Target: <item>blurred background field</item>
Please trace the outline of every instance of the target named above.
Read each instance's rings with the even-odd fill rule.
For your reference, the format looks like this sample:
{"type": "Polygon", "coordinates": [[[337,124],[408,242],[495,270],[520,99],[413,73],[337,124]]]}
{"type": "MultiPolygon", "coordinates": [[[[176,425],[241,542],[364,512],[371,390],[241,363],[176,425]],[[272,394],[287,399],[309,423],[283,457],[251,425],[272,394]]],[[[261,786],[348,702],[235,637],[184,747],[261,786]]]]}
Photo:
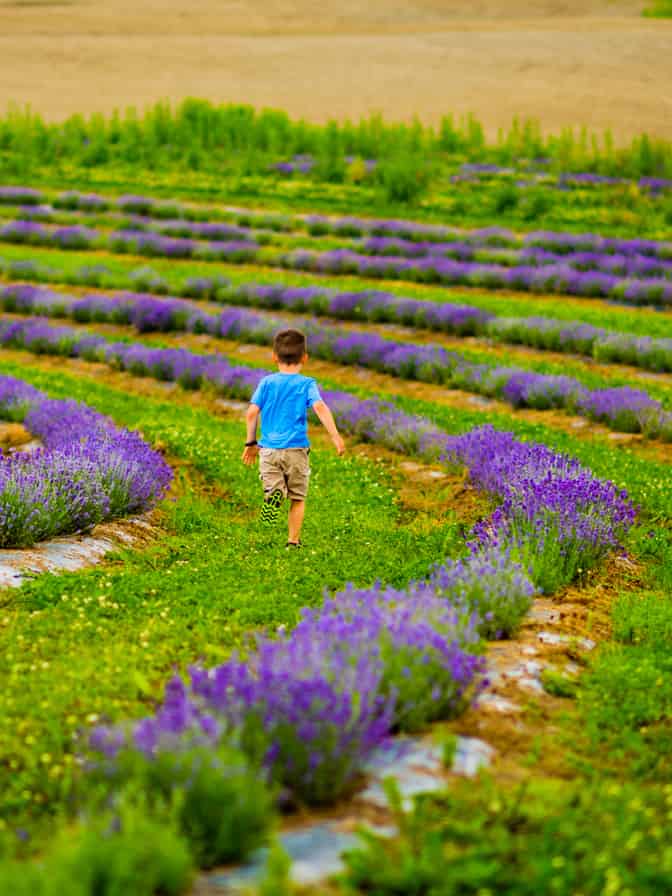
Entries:
{"type": "MultiPolygon", "coordinates": [[[[429,0],[328,3],[290,2],[176,2],[113,0],[103,5],[85,0],[0,0],[0,109],[12,102],[26,104],[53,121],[72,114],[145,106],[160,99],[197,96],[220,102],[240,102],[280,108],[315,121],[380,113],[391,119],[437,122],[445,112],[476,115],[491,138],[515,116],[539,119],[545,132],[585,124],[596,130],[610,128],[618,141],[643,132],[672,138],[672,24],[665,19],[642,16],[648,0],[481,0],[429,0]]],[[[665,7],[656,0],[651,0],[648,9],[665,7]]]]}

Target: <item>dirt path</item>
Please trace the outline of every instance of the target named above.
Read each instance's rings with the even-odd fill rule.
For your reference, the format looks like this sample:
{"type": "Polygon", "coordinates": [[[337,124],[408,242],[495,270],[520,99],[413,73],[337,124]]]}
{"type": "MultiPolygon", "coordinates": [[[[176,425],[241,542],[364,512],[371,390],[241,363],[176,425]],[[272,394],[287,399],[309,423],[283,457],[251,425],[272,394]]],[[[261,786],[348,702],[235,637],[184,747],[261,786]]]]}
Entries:
{"type": "Polygon", "coordinates": [[[668,88],[671,74],[672,23],[638,16],[645,1],[569,0],[484,0],[480,2],[425,0],[320,5],[319,15],[307,0],[263,3],[178,2],[131,4],[129,0],[112,0],[106,5],[52,0],[0,0],[0,110],[11,102],[25,104],[54,120],[76,112],[104,111],[189,96],[278,107],[313,120],[361,116],[376,111],[395,119],[419,118],[435,122],[446,112],[477,115],[492,135],[515,116],[539,118],[548,131],[583,124],[596,129],[611,127],[620,140],[645,130],[672,139],[672,95],[668,88]]]}

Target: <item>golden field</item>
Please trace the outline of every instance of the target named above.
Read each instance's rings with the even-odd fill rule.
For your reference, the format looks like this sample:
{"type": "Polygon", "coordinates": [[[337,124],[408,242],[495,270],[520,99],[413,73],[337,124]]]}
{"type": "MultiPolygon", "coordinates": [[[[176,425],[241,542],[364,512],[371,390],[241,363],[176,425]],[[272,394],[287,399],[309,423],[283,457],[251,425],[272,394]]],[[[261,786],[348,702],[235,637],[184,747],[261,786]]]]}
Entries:
{"type": "Polygon", "coordinates": [[[11,103],[26,104],[52,120],[77,112],[106,112],[131,105],[142,107],[156,100],[197,96],[219,101],[278,107],[316,121],[380,112],[392,119],[419,118],[435,122],[446,112],[477,115],[491,135],[515,116],[538,118],[546,131],[584,124],[597,130],[609,127],[620,140],[644,131],[672,139],[672,22],[641,18],[642,3],[629,0],[480,0],[431,0],[310,3],[306,0],[217,2],[213,0],[138,0],[110,0],[104,5],[86,0],[0,0],[0,109],[11,103]]]}

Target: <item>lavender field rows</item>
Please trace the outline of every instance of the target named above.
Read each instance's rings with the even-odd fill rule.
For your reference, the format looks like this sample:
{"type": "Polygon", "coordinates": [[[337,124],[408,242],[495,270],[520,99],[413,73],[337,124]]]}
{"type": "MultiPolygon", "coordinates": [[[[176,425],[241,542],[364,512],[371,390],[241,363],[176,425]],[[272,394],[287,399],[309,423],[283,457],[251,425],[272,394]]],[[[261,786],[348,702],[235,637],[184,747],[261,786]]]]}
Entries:
{"type": "MultiPolygon", "coordinates": [[[[439,893],[435,864],[446,860],[446,893],[491,893],[497,874],[507,877],[502,892],[525,896],[523,878],[561,881],[546,892],[576,896],[572,874],[585,878],[586,821],[636,798],[661,814],[650,785],[668,774],[669,660],[672,492],[669,487],[672,434],[672,241],[616,235],[446,226],[427,221],[257,208],[20,185],[0,189],[0,416],[34,440],[35,450],[21,451],[6,437],[0,460],[0,540],[3,550],[39,546],[54,535],[80,536],[103,522],[151,510],[157,524],[151,539],[78,572],[35,576],[0,604],[0,812],[0,894],[53,896],[66,878],[85,881],[73,896],[94,896],[94,873],[107,878],[119,857],[130,857],[129,895],[216,893],[223,867],[244,863],[288,830],[318,822],[324,809],[347,822],[365,797],[378,756],[420,736],[446,753],[438,793],[402,809],[392,792],[375,817],[388,833],[363,840],[329,893],[404,893],[403,863],[422,894],[439,893]],[[287,552],[282,531],[259,526],[259,481],[241,462],[245,405],[271,366],[272,335],[289,324],[306,333],[311,364],[348,447],[341,460],[311,418],[313,473],[303,549],[287,552]],[[485,745],[492,768],[466,785],[450,752],[465,736],[485,745]],[[522,781],[521,826],[492,808],[522,781]],[[495,832],[478,857],[471,819],[495,832]],[[539,866],[506,864],[522,840],[525,857],[537,850],[539,866]],[[546,800],[559,824],[552,836],[538,808],[546,800]],[[474,887],[468,890],[456,857],[472,861],[474,887]],[[567,876],[545,843],[566,856],[567,876]],[[606,796],[586,804],[589,785],[606,796]]],[[[662,859],[653,885],[646,857],[618,866],[629,892],[654,893],[672,874],[662,859]]],[[[281,858],[271,849],[268,892],[292,892],[281,858]]],[[[611,866],[632,832],[624,820],[606,846],[611,866]]],[[[599,870],[580,892],[604,894],[607,875],[599,870]]],[[[492,173],[463,171],[476,184],[492,173]]],[[[617,185],[594,181],[595,194],[617,185]]]]}

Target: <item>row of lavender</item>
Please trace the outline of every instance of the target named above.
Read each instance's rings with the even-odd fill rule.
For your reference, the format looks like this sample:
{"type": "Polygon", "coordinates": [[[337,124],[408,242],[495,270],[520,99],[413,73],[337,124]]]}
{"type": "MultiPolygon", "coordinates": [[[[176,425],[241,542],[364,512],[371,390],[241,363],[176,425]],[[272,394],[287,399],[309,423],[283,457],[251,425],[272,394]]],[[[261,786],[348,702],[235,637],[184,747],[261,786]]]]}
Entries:
{"type": "Polygon", "coordinates": [[[355,274],[363,277],[407,280],[416,282],[564,294],[587,297],[607,298],[630,304],[672,305],[672,282],[664,277],[643,278],[625,277],[596,270],[579,270],[570,263],[510,266],[457,260],[433,256],[417,258],[368,255],[345,249],[318,252],[302,249],[286,252],[263,248],[255,242],[244,240],[206,242],[185,238],[163,236],[152,232],[128,230],[101,232],[77,225],[58,228],[48,228],[37,222],[19,220],[0,226],[0,241],[52,247],[69,250],[96,249],[150,256],[227,262],[237,264],[255,261],[290,269],[332,274],[355,274]]]}
{"type": "Polygon", "coordinates": [[[452,182],[476,181],[490,180],[507,182],[514,178],[517,186],[543,185],[563,190],[572,187],[598,189],[602,187],[633,187],[656,196],[672,190],[672,180],[668,178],[645,176],[635,179],[598,174],[590,172],[563,172],[558,174],[544,169],[549,161],[541,159],[520,167],[514,167],[485,163],[466,163],[461,165],[458,173],[450,178],[452,182]]]}
{"type": "MultiPolygon", "coordinates": [[[[493,515],[475,528],[465,559],[438,564],[426,581],[410,583],[403,592],[379,586],[359,590],[351,586],[327,600],[318,610],[304,610],[295,630],[257,639],[256,650],[244,661],[237,656],[213,669],[192,668],[187,682],[176,676],[167,685],[165,702],[156,713],[129,726],[97,728],[92,737],[92,748],[114,761],[126,748],[135,748],[150,758],[196,745],[214,749],[231,736],[254,757],[260,757],[271,781],[305,803],[328,803],[351,789],[373,749],[393,732],[418,730],[429,722],[458,714],[485,683],[478,635],[495,636],[515,630],[537,587],[551,591],[596,563],[621,542],[635,516],[626,494],[593,476],[576,462],[537,444],[522,444],[510,435],[485,427],[454,437],[425,421],[402,413],[389,404],[340,392],[324,394],[343,429],[411,455],[468,467],[473,484],[502,502],[493,515]]],[[[263,371],[230,366],[221,358],[205,359],[183,351],[107,345],[108,362],[134,365],[136,370],[179,379],[186,384],[209,383],[229,395],[248,398],[263,371]]]]}
{"type": "MultiPolygon", "coordinates": [[[[493,227],[470,231],[398,221],[370,221],[349,218],[333,219],[320,216],[288,217],[288,229],[306,228],[310,235],[361,236],[357,249],[368,254],[413,257],[444,255],[458,260],[501,263],[508,266],[524,264],[543,265],[555,263],[561,259],[580,269],[596,269],[609,273],[640,277],[670,276],[670,262],[672,258],[672,243],[637,239],[610,239],[591,234],[567,234],[551,232],[535,232],[519,235],[505,229],[493,227]]],[[[220,240],[268,241],[270,230],[279,229],[275,217],[259,212],[239,212],[233,224],[220,221],[194,221],[185,216],[165,219],[166,212],[180,212],[173,204],[153,203],[144,197],[119,197],[114,204],[120,211],[108,218],[111,222],[126,220],[135,229],[173,236],[220,240]],[[153,218],[160,209],[162,215],[153,218]]],[[[57,199],[53,205],[19,205],[18,210],[31,220],[51,220],[58,215],[60,208],[57,199]]],[[[85,204],[79,211],[92,211],[85,204]]],[[[98,196],[104,207],[111,205],[98,196]]],[[[5,199],[7,206],[13,189],[5,199]]],[[[184,216],[191,210],[183,209],[184,216]]]]}
{"type": "Polygon", "coordinates": [[[555,265],[569,266],[579,271],[596,271],[635,279],[672,278],[672,254],[662,258],[636,253],[605,253],[597,251],[578,251],[562,253],[534,245],[516,249],[501,247],[484,248],[470,241],[425,242],[386,237],[372,237],[360,241],[355,248],[362,253],[377,256],[398,256],[408,258],[452,258],[456,260],[498,265],[505,267],[547,267],[555,265]]]}
{"type": "Polygon", "coordinates": [[[250,211],[239,209],[184,204],[174,200],[162,200],[151,197],[128,195],[113,197],[75,191],[69,191],[56,195],[28,187],[0,186],[0,205],[20,207],[32,212],[41,207],[97,214],[108,212],[142,216],[158,219],[178,219],[182,221],[231,221],[243,227],[258,227],[265,230],[286,231],[293,229],[293,219],[281,213],[250,211]]]}
{"type": "MultiPolygon", "coordinates": [[[[516,407],[561,408],[603,423],[618,431],[641,432],[668,440],[672,439],[672,414],[644,391],[628,387],[589,389],[572,377],[542,374],[513,367],[499,367],[470,361],[463,356],[437,345],[422,345],[383,338],[374,333],[352,332],[318,324],[311,319],[299,319],[293,322],[307,332],[312,356],[375,369],[397,376],[445,385],[503,399],[516,407]]],[[[0,303],[4,309],[29,314],[71,317],[80,321],[100,321],[134,325],[140,332],[171,331],[205,332],[216,337],[268,345],[274,332],[286,325],[288,321],[265,314],[231,307],[217,314],[209,313],[183,300],[138,294],[92,295],[81,298],[43,290],[27,284],[0,289],[0,303]]],[[[51,327],[43,322],[31,320],[27,322],[0,321],[0,341],[4,344],[25,343],[29,346],[57,342],[66,352],[70,345],[78,346],[81,338],[79,331],[51,327]]]]}
{"type": "Polygon", "coordinates": [[[208,242],[176,237],[169,237],[143,231],[125,230],[104,232],[77,225],[49,228],[35,221],[16,220],[0,227],[0,241],[14,243],[53,247],[66,250],[105,249],[114,252],[173,258],[186,258],[235,263],[247,262],[255,259],[260,248],[258,244],[249,240],[213,241],[208,242]]]}
{"type": "MultiPolygon", "coordinates": [[[[579,271],[596,271],[615,276],[636,279],[672,278],[672,246],[658,244],[658,256],[631,251],[559,251],[533,243],[519,248],[511,248],[512,234],[494,228],[461,234],[455,233],[450,242],[438,242],[402,239],[394,237],[370,237],[352,243],[349,248],[366,255],[412,258],[451,258],[458,261],[507,267],[533,267],[568,266],[579,271]]],[[[121,228],[121,233],[138,232],[174,237],[264,245],[274,241],[270,231],[220,222],[194,222],[179,218],[166,220],[141,215],[114,213],[96,221],[107,227],[121,228]]],[[[6,230],[8,240],[29,241],[43,238],[34,228],[26,229],[28,222],[57,223],[64,214],[51,206],[18,207],[22,220],[6,230]]],[[[94,230],[80,233],[82,239],[93,238],[94,230]]],[[[65,232],[72,238],[72,228],[65,232]]],[[[73,223],[80,225],[76,215],[73,223]]]]}
{"type": "Polygon", "coordinates": [[[172,479],[172,471],[159,454],[151,449],[137,434],[117,427],[107,418],[78,402],[52,400],[31,386],[11,377],[1,376],[0,381],[0,417],[23,422],[26,428],[42,442],[42,446],[35,451],[0,455],[0,547],[27,546],[55,535],[89,530],[97,523],[151,508],[163,497],[172,479]]]}
{"type": "Polygon", "coordinates": [[[548,350],[585,355],[599,361],[629,364],[658,372],[672,371],[672,339],[633,335],[605,329],[581,322],[539,317],[499,317],[475,306],[417,299],[381,291],[351,291],[343,292],[323,287],[302,287],[249,283],[230,285],[217,278],[200,277],[186,280],[182,293],[185,297],[206,298],[229,303],[327,316],[345,320],[399,324],[464,336],[484,336],[506,343],[527,345],[548,350]]]}
{"type": "MultiPolygon", "coordinates": [[[[268,229],[245,227],[223,221],[192,221],[179,218],[173,219],[153,218],[148,216],[118,212],[108,212],[94,217],[96,226],[152,232],[168,236],[183,237],[191,237],[201,240],[229,241],[234,240],[260,244],[272,242],[272,232],[268,229]]],[[[50,205],[36,205],[32,206],[18,206],[10,217],[27,221],[63,225],[81,225],[81,214],[77,212],[67,212],[50,205]]]]}
{"type": "MultiPolygon", "coordinates": [[[[505,343],[526,345],[541,349],[585,355],[599,361],[629,364],[658,372],[672,371],[672,340],[611,331],[582,322],[540,317],[500,317],[470,305],[419,299],[373,290],[343,292],[320,286],[299,287],[249,282],[233,286],[225,277],[188,277],[178,289],[183,297],[330,316],[338,319],[400,324],[465,336],[484,336],[505,343]]],[[[63,276],[59,271],[28,261],[5,261],[0,260],[0,272],[11,278],[52,282],[63,276]]],[[[126,275],[115,275],[120,286],[164,295],[170,292],[170,285],[159,275],[143,268],[126,275]]],[[[83,266],[80,270],[69,274],[67,282],[97,286],[106,273],[105,266],[83,266]]]]}
{"type": "Polygon", "coordinates": [[[597,270],[580,270],[566,262],[540,265],[529,264],[512,266],[457,260],[434,256],[415,258],[369,255],[342,248],[321,253],[300,249],[280,255],[273,263],[290,269],[332,274],[348,274],[377,279],[396,279],[424,283],[525,291],[535,293],[553,293],[581,297],[606,298],[629,304],[672,305],[672,281],[661,277],[646,278],[622,277],[597,270]]]}
{"type": "Polygon", "coordinates": [[[408,240],[443,242],[458,241],[480,246],[511,248],[539,247],[560,254],[579,252],[598,252],[604,254],[643,255],[664,259],[672,258],[672,243],[646,239],[611,238],[589,233],[580,234],[539,231],[522,235],[497,227],[466,231],[457,228],[398,219],[377,219],[315,215],[272,213],[241,208],[196,206],[144,196],[128,195],[113,197],[69,191],[52,198],[48,193],[27,187],[0,187],[0,204],[32,206],[51,203],[56,208],[81,210],[85,212],[118,211],[147,217],[204,220],[214,217],[232,221],[239,226],[285,231],[305,230],[314,235],[330,235],[353,237],[395,237],[408,240]]]}

